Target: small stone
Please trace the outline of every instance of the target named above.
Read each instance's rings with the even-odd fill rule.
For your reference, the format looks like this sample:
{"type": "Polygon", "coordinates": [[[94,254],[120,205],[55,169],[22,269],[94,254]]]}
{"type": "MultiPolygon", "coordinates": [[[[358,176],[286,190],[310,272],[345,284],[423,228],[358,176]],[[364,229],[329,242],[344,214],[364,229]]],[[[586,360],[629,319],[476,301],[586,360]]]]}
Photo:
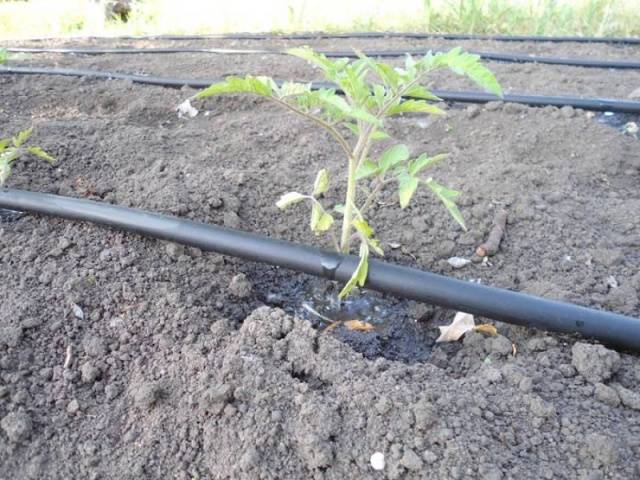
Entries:
{"type": "Polygon", "coordinates": [[[498,335],[487,339],[488,347],[488,351],[494,353],[505,356],[512,354],[513,350],[512,342],[507,338],[502,335],[498,335]]]}
{"type": "Polygon", "coordinates": [[[589,381],[593,383],[601,383],[609,379],[618,370],[620,363],[620,357],[617,352],[608,349],[601,345],[595,345],[579,342],[572,347],[572,364],[580,374],[589,381]]]}
{"type": "Polygon", "coordinates": [[[252,289],[252,285],[247,278],[245,274],[241,273],[234,276],[231,281],[228,288],[230,293],[235,296],[239,298],[246,298],[250,296],[252,289]]]}
{"type": "Polygon", "coordinates": [[[199,401],[200,407],[215,415],[219,414],[223,410],[225,406],[232,397],[232,390],[230,386],[223,384],[213,386],[206,389],[201,393],[199,401]]]}
{"type": "Polygon", "coordinates": [[[99,255],[99,259],[104,262],[107,262],[111,260],[113,255],[111,250],[109,249],[104,249],[99,255]]]}
{"type": "Polygon", "coordinates": [[[427,450],[423,452],[423,457],[424,461],[428,464],[432,464],[436,462],[438,458],[436,454],[432,451],[431,450],[427,450]]]}
{"type": "Polygon", "coordinates": [[[480,114],[480,107],[477,105],[469,105],[465,110],[465,111],[467,118],[472,119],[476,117],[480,114]]]}
{"type": "Polygon", "coordinates": [[[624,387],[620,385],[613,385],[613,388],[616,390],[623,405],[629,408],[640,411],[640,393],[635,392],[624,387]]]}
{"type": "Polygon", "coordinates": [[[623,285],[619,287],[611,289],[608,294],[605,301],[608,308],[624,313],[631,314],[634,310],[639,301],[638,291],[630,285],[623,285]]]}
{"type": "Polygon", "coordinates": [[[563,117],[568,118],[566,119],[573,118],[575,115],[575,109],[571,106],[566,105],[568,106],[563,106],[560,110],[561,113],[563,117]]]}
{"type": "Polygon", "coordinates": [[[23,331],[22,327],[7,326],[9,327],[0,327],[0,346],[4,345],[10,347],[16,347],[19,343],[22,338],[23,331]]]}
{"type": "Polygon", "coordinates": [[[376,470],[380,471],[384,469],[385,467],[385,458],[383,453],[381,452],[376,452],[370,456],[370,463],[373,469],[376,470]]]}
{"type": "Polygon", "coordinates": [[[87,335],[83,340],[83,347],[86,354],[92,357],[101,357],[105,356],[107,352],[107,348],[106,343],[102,338],[90,335],[87,335]]]}
{"type": "Polygon", "coordinates": [[[490,101],[492,102],[488,102],[485,106],[486,111],[497,111],[503,108],[504,103],[499,101],[490,101]]]}
{"type": "Polygon", "coordinates": [[[173,243],[167,243],[165,247],[165,251],[166,251],[168,257],[175,259],[179,258],[180,256],[184,254],[185,248],[184,246],[179,244],[173,243]]]}
{"type": "Polygon", "coordinates": [[[105,387],[105,394],[106,398],[110,401],[114,399],[119,396],[121,390],[118,385],[114,384],[110,384],[105,387]]]}
{"type": "Polygon", "coordinates": [[[595,387],[594,392],[595,397],[601,402],[605,404],[613,407],[617,407],[621,401],[619,396],[617,392],[612,388],[602,383],[596,383],[595,387]]]}
{"type": "Polygon", "coordinates": [[[447,263],[453,267],[454,269],[458,269],[462,268],[471,263],[471,260],[461,257],[450,257],[447,261],[447,263]]]}
{"type": "Polygon", "coordinates": [[[240,224],[240,218],[236,212],[231,211],[227,211],[224,213],[223,220],[224,226],[228,228],[235,229],[239,228],[240,224]]]}
{"type": "Polygon", "coordinates": [[[555,416],[556,412],[554,405],[544,400],[540,396],[534,395],[529,398],[529,405],[532,413],[536,416],[544,418],[555,416]]]}
{"type": "Polygon", "coordinates": [[[144,409],[151,409],[162,397],[164,392],[160,384],[155,382],[147,382],[139,386],[134,393],[134,401],[137,406],[144,409]]]}
{"type": "Polygon", "coordinates": [[[81,307],[78,305],[74,303],[72,306],[73,313],[76,318],[82,320],[84,320],[84,313],[81,307]]]}
{"type": "Polygon", "coordinates": [[[75,399],[71,401],[70,401],[66,409],[69,414],[73,415],[77,413],[80,409],[80,407],[79,402],[75,399]]]}
{"type": "Polygon", "coordinates": [[[20,443],[29,439],[32,431],[32,422],[30,417],[24,412],[11,412],[4,417],[0,423],[0,426],[12,443],[20,443]]]}
{"type": "Polygon", "coordinates": [[[423,465],[423,461],[412,449],[408,448],[409,449],[405,449],[404,453],[399,463],[408,470],[413,471],[418,471],[422,469],[423,465]]]}
{"type": "Polygon", "coordinates": [[[90,362],[87,362],[81,366],[81,378],[82,382],[87,383],[93,383],[99,378],[101,373],[100,369],[90,362]]]}

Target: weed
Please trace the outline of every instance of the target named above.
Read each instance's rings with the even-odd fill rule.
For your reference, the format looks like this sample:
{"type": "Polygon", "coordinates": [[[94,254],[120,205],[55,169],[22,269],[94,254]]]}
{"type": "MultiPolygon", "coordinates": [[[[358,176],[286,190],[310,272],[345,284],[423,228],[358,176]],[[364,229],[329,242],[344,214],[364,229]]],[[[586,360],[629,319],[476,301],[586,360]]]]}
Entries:
{"type": "Polygon", "coordinates": [[[55,163],[55,159],[39,147],[24,145],[30,137],[33,129],[31,128],[20,132],[16,135],[10,138],[0,139],[0,186],[4,184],[11,174],[12,170],[12,164],[19,158],[26,154],[31,154],[47,161],[51,163],[55,163]]]}
{"type": "Polygon", "coordinates": [[[311,205],[310,229],[317,234],[331,232],[337,251],[348,254],[354,240],[359,242],[360,262],[352,277],[339,294],[345,297],[357,285],[362,286],[367,278],[369,253],[384,254],[367,219],[367,214],[384,187],[391,183],[397,183],[400,208],[406,207],[420,185],[429,188],[464,229],[464,220],[455,202],[458,192],[439,184],[432,177],[424,176],[428,168],[445,159],[447,154],[431,156],[425,153],[413,157],[405,144],[393,144],[375,159],[370,153],[372,143],[390,138],[383,128],[385,118],[404,113],[422,113],[440,115],[446,113],[433,103],[441,100],[421,85],[429,73],[446,67],[458,74],[465,75],[490,92],[501,96],[501,89],[493,74],[479,62],[479,57],[456,49],[446,53],[428,54],[418,60],[407,55],[404,68],[394,68],[387,64],[378,62],[358,52],[358,60],[341,59],[333,61],[307,47],[290,49],[288,53],[306,60],[322,70],[326,79],[339,87],[345,96],[338,95],[335,89],[325,88],[314,90],[310,84],[286,82],[279,84],[269,77],[229,77],[196,94],[192,99],[200,99],[221,94],[250,94],[266,98],[291,111],[306,118],[328,132],[341,148],[347,164],[345,204],[334,205],[330,211],[320,201],[330,185],[330,175],[328,169],[322,169],[317,173],[311,193],[288,192],[276,203],[281,210],[299,202],[307,202],[311,205]],[[334,214],[343,215],[339,238],[335,230],[334,214]]]}

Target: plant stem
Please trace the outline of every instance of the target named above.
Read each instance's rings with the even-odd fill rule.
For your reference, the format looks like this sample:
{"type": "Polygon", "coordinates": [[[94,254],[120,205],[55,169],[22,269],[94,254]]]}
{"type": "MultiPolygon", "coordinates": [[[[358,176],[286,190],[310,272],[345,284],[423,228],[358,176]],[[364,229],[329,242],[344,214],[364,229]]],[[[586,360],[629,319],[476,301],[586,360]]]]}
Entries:
{"type": "Polygon", "coordinates": [[[353,157],[349,157],[348,174],[348,180],[345,204],[345,208],[342,227],[342,231],[340,247],[342,253],[348,254],[350,249],[350,235],[351,231],[356,190],[356,181],[357,159],[353,157]]]}

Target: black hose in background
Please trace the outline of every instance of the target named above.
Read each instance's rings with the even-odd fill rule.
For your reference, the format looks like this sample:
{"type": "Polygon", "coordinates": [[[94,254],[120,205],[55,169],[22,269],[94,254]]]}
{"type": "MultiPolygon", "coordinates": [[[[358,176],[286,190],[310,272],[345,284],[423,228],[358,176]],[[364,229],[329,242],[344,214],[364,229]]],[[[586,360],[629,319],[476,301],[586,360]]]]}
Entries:
{"type": "MultiPolygon", "coordinates": [[[[548,96],[524,94],[506,94],[501,98],[491,94],[480,92],[461,92],[441,90],[433,90],[433,93],[445,101],[450,102],[473,103],[485,103],[493,101],[500,101],[523,104],[533,106],[570,106],[581,109],[599,111],[607,111],[625,113],[640,113],[640,102],[614,99],[572,96],[548,96]]],[[[222,79],[185,79],[173,77],[149,76],[95,70],[31,67],[17,67],[0,65],[0,74],[45,75],[53,75],[125,80],[135,83],[178,88],[186,86],[194,88],[204,88],[222,79]]],[[[312,82],[312,88],[336,88],[332,84],[324,82],[312,82]]]]}
{"type": "MultiPolygon", "coordinates": [[[[47,194],[0,188],[0,208],[48,215],[79,221],[87,221],[155,238],[167,240],[253,261],[265,263],[341,282],[348,281],[358,264],[358,257],[323,251],[307,246],[225,228],[104,203],[47,194]]],[[[560,332],[575,333],[619,347],[640,350],[640,319],[546,299],[451,278],[412,268],[395,265],[376,260],[370,260],[366,288],[527,327],[560,332]]]]}
{"type": "MultiPolygon", "coordinates": [[[[188,47],[136,48],[127,47],[119,48],[72,47],[39,48],[35,47],[13,47],[5,49],[10,53],[48,53],[90,55],[117,54],[170,54],[189,53],[247,55],[261,54],[278,55],[285,55],[286,51],[275,49],[240,49],[188,47]]],[[[514,63],[531,63],[561,65],[589,68],[624,69],[640,69],[640,61],[624,60],[608,60],[577,58],[539,56],[519,54],[466,50],[486,60],[514,63]]],[[[426,55],[430,50],[436,53],[442,50],[419,49],[369,50],[364,49],[363,53],[373,58],[401,57],[407,54],[421,56],[426,55]]],[[[316,50],[330,58],[357,58],[357,54],[351,50],[334,51],[316,50]]]]}
{"type": "MultiPolygon", "coordinates": [[[[465,34],[414,32],[404,32],[390,31],[388,32],[348,32],[344,33],[306,32],[284,34],[264,33],[245,33],[241,32],[228,34],[180,35],[161,34],[157,35],[121,36],[70,36],[65,38],[76,40],[169,40],[173,41],[190,40],[222,39],[241,40],[267,40],[271,39],[296,40],[330,39],[367,38],[398,38],[460,40],[498,41],[511,42],[543,42],[566,43],[594,43],[640,45],[640,37],[592,37],[570,36],[524,36],[465,34]]],[[[59,40],[59,37],[42,37],[38,38],[23,39],[25,41],[40,41],[59,40]]]]}

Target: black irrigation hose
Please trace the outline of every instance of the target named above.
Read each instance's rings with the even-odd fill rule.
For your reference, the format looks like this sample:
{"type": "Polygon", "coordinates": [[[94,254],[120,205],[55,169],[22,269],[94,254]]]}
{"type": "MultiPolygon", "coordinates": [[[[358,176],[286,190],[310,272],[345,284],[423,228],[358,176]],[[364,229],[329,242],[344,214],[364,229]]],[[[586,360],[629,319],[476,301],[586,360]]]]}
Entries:
{"type": "MultiPolygon", "coordinates": [[[[438,90],[433,90],[433,93],[445,101],[450,102],[475,103],[485,103],[493,101],[500,101],[523,104],[533,106],[570,106],[581,109],[599,111],[606,111],[640,114],[640,102],[615,99],[572,96],[547,96],[523,94],[506,94],[501,98],[482,92],[462,92],[438,90]]],[[[78,69],[71,69],[36,67],[16,67],[0,65],[0,74],[53,75],[125,80],[135,83],[178,88],[186,86],[196,88],[205,88],[221,79],[184,79],[173,77],[147,76],[113,72],[78,69]]],[[[332,84],[321,82],[312,82],[312,88],[335,88],[332,84]]]]}
{"type": "MultiPolygon", "coordinates": [[[[640,37],[592,37],[570,36],[524,36],[465,34],[414,32],[389,32],[350,32],[342,33],[308,32],[284,34],[258,33],[207,34],[203,35],[151,35],[107,37],[91,36],[87,37],[77,36],[68,37],[73,39],[144,40],[194,40],[217,39],[248,40],[267,40],[271,39],[296,40],[329,39],[368,38],[403,38],[422,39],[467,40],[517,42],[591,43],[640,45],[640,37]]],[[[28,38],[27,41],[44,41],[57,39],[57,37],[28,38]]]]}
{"type": "MultiPolygon", "coordinates": [[[[358,257],[323,251],[307,246],[216,226],[104,203],[47,194],[0,188],[0,207],[14,210],[48,215],[79,221],[87,221],[155,238],[167,240],[253,261],[265,263],[345,283],[350,277],[358,264],[358,257]]],[[[407,267],[395,265],[371,259],[366,288],[519,325],[558,332],[576,333],[619,347],[640,351],[640,320],[630,317],[459,280],[407,267]]]]}
{"type": "MultiPolygon", "coordinates": [[[[281,55],[286,53],[282,50],[274,49],[238,49],[183,47],[154,48],[45,48],[16,47],[5,49],[10,53],[50,53],[88,55],[117,54],[167,54],[190,53],[243,55],[250,54],[262,54],[281,55]]],[[[608,60],[537,56],[518,54],[487,52],[468,50],[486,60],[515,63],[531,63],[561,65],[589,68],[634,69],[640,69],[640,62],[628,60],[608,60]]],[[[407,54],[422,56],[426,54],[431,49],[409,49],[405,50],[396,49],[392,50],[362,50],[367,56],[380,58],[389,57],[401,57],[407,54]]],[[[319,50],[318,52],[332,58],[357,58],[355,51],[329,51],[319,50]]]]}

